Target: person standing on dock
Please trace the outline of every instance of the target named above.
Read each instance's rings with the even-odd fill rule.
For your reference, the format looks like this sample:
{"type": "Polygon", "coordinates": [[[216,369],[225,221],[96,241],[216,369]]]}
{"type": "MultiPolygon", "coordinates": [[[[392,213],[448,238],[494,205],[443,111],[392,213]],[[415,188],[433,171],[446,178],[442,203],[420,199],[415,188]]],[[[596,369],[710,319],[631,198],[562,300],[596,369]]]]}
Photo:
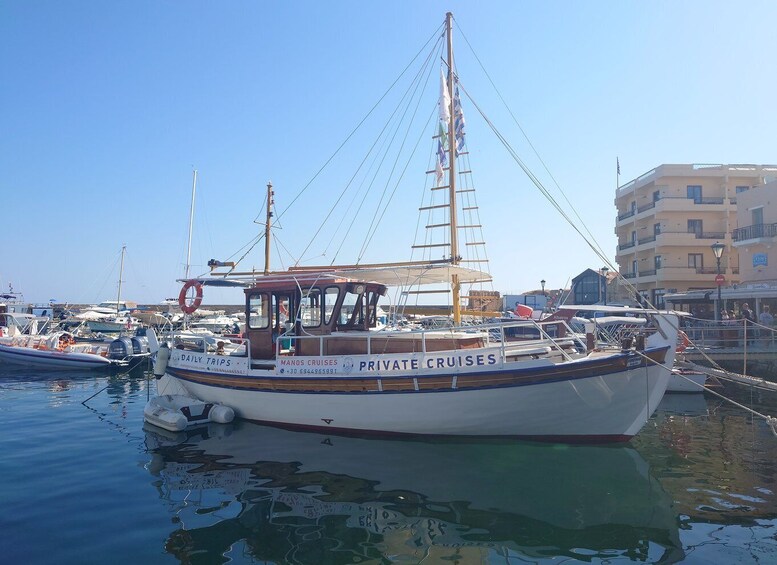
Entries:
{"type": "Polygon", "coordinates": [[[774,317],[771,313],[768,305],[763,305],[761,312],[759,315],[759,324],[764,327],[759,328],[760,337],[762,337],[764,342],[769,341],[773,341],[773,331],[772,327],[774,323],[774,317]]]}
{"type": "Polygon", "coordinates": [[[747,302],[743,304],[740,310],[741,317],[743,321],[743,341],[745,336],[748,336],[747,343],[743,343],[743,345],[753,345],[753,337],[752,335],[754,331],[755,317],[747,302]]]}

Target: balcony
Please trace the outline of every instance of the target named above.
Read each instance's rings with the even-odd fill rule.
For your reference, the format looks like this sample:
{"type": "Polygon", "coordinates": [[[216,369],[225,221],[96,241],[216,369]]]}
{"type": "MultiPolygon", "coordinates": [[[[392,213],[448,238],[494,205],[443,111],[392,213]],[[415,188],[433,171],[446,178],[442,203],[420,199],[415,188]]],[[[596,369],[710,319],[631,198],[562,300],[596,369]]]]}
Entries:
{"type": "Polygon", "coordinates": [[[632,241],[622,244],[618,245],[618,250],[621,251],[632,248],[636,245],[636,242],[632,241]]]}
{"type": "Polygon", "coordinates": [[[765,238],[772,238],[777,237],[777,223],[770,224],[757,224],[735,229],[733,232],[733,242],[740,242],[760,239],[765,238]]]}
{"type": "Polygon", "coordinates": [[[641,245],[648,243],[650,243],[656,241],[656,235],[652,235],[647,237],[638,240],[638,244],[641,245]]]}
{"type": "Polygon", "coordinates": [[[636,210],[630,210],[626,212],[618,215],[617,217],[617,221],[620,221],[634,216],[636,212],[634,211],[636,210]]]}

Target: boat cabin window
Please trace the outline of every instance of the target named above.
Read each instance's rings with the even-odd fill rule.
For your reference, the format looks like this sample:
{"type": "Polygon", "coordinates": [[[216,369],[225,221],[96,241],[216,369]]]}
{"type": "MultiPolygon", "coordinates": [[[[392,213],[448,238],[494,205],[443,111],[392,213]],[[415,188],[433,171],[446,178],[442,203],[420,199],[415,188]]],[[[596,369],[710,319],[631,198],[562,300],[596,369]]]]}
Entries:
{"type": "Polygon", "coordinates": [[[320,327],[321,321],[322,310],[321,291],[319,288],[312,288],[302,290],[302,298],[300,308],[300,315],[303,327],[320,327]]]}
{"type": "Polygon", "coordinates": [[[364,302],[365,284],[349,284],[347,288],[339,314],[338,324],[338,328],[343,329],[362,329],[364,323],[365,309],[364,302]]]}
{"type": "Polygon", "coordinates": [[[258,329],[267,328],[269,325],[270,316],[269,299],[268,295],[263,293],[256,293],[249,296],[249,308],[248,327],[251,329],[258,329]]]}
{"type": "Polygon", "coordinates": [[[272,296],[272,307],[271,311],[272,321],[272,326],[275,331],[281,332],[286,331],[286,327],[287,325],[293,317],[293,309],[291,306],[291,300],[288,294],[273,293],[272,296]]]}
{"type": "Polygon", "coordinates": [[[323,305],[324,313],[324,324],[328,326],[331,322],[332,317],[340,292],[340,288],[336,286],[328,286],[324,292],[324,301],[323,305]]]}

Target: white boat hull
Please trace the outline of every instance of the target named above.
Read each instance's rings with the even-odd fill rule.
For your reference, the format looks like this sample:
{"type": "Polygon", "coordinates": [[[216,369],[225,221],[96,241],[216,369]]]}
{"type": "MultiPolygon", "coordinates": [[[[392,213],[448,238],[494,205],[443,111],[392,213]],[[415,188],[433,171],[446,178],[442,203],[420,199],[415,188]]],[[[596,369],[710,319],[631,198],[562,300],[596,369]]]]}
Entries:
{"type": "Polygon", "coordinates": [[[19,365],[63,369],[96,369],[108,367],[115,363],[108,358],[93,354],[64,352],[53,350],[40,350],[24,347],[14,347],[0,344],[0,357],[3,361],[19,365]]]}
{"type": "Polygon", "coordinates": [[[530,385],[468,390],[400,392],[346,393],[248,391],[240,388],[239,381],[232,377],[230,385],[236,388],[199,383],[165,374],[158,387],[160,393],[178,390],[202,400],[232,406],[237,416],[250,420],[306,428],[343,430],[384,434],[508,436],[567,441],[624,441],[635,435],[654,411],[664,394],[669,378],[669,371],[654,364],[615,374],[530,385]]]}
{"type": "Polygon", "coordinates": [[[704,392],[707,375],[703,373],[690,373],[684,372],[680,374],[673,372],[670,378],[667,388],[667,392],[674,393],[700,393],[704,392]]]}

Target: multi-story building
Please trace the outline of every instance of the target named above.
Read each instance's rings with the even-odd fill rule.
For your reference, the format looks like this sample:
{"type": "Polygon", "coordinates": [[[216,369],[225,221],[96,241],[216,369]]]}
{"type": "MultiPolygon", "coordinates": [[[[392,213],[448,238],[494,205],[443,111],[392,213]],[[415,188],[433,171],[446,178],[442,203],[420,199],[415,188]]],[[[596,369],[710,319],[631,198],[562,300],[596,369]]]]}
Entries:
{"type": "Polygon", "coordinates": [[[638,293],[660,308],[665,294],[714,287],[719,268],[711,246],[718,241],[725,246],[721,258],[720,269],[728,285],[740,281],[740,268],[737,250],[733,246],[732,234],[737,227],[737,199],[739,194],[764,184],[777,176],[777,167],[761,165],[681,165],[663,164],[620,187],[616,194],[617,218],[615,232],[618,238],[616,257],[620,272],[636,289],[638,293]]]}
{"type": "Polygon", "coordinates": [[[741,281],[748,283],[777,283],[777,181],[772,181],[755,190],[742,191],[738,196],[737,209],[738,226],[733,232],[732,243],[739,253],[741,281]]]}

